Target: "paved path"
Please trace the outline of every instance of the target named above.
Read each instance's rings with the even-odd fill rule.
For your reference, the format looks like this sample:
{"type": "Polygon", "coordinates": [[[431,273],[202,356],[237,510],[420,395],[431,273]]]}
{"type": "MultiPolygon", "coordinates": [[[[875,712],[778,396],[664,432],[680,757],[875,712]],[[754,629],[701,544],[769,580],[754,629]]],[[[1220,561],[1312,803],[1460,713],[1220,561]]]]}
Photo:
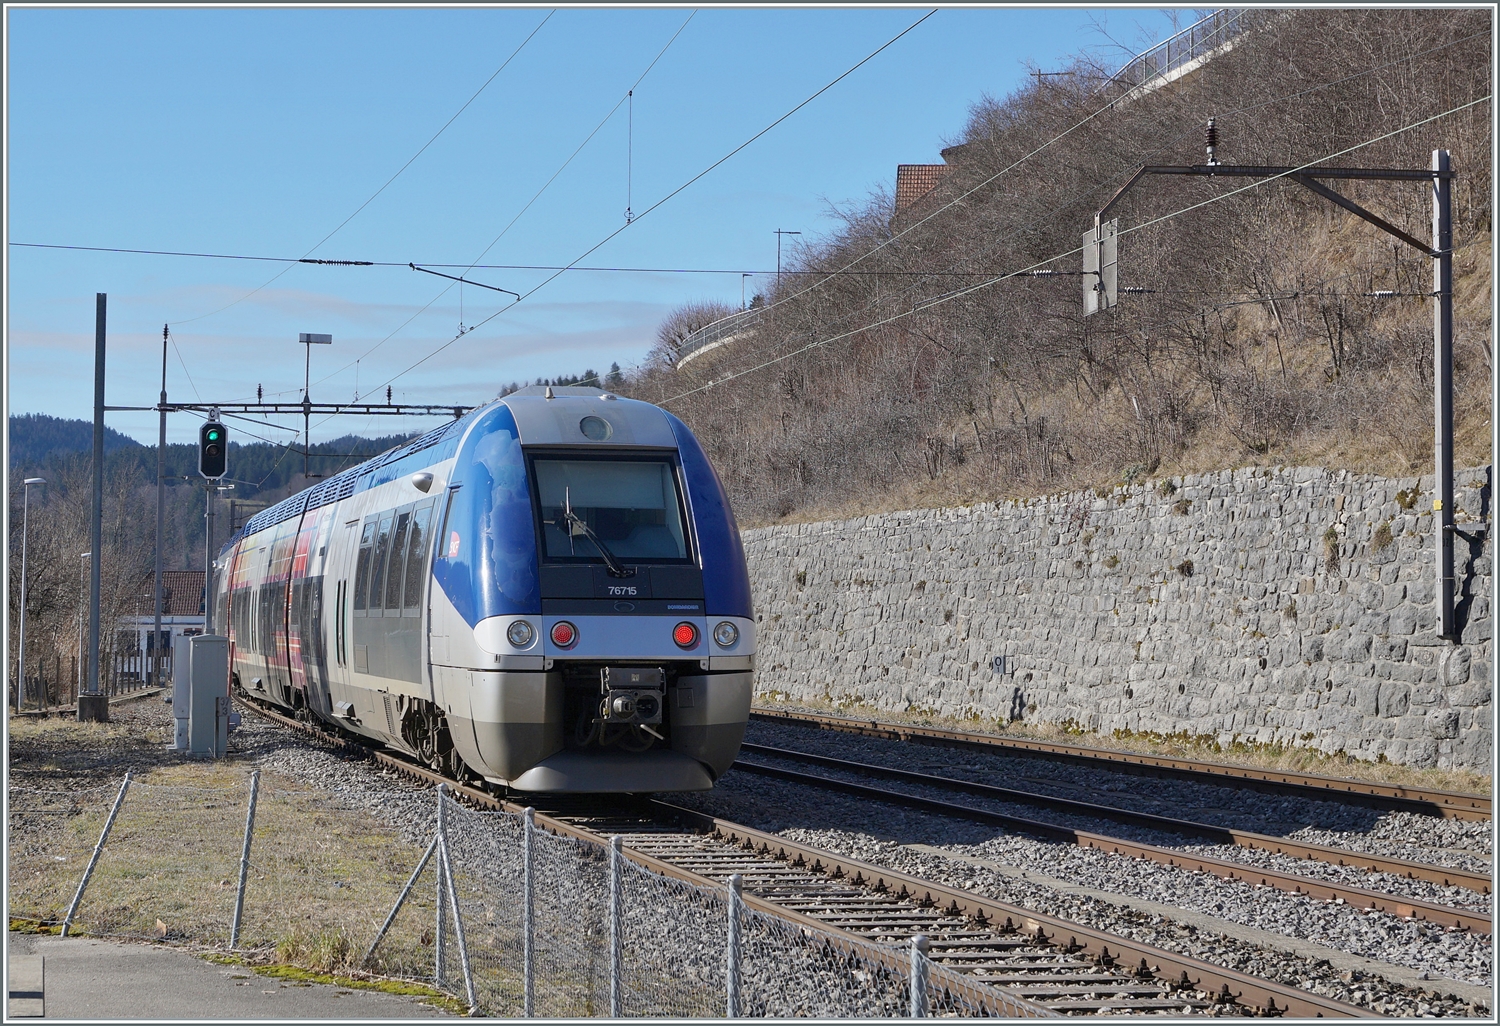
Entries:
{"type": "Polygon", "coordinates": [[[446,1016],[440,1010],[420,1003],[417,998],[317,984],[298,983],[261,977],[242,967],[214,964],[186,952],[162,946],[11,933],[7,936],[10,971],[7,1019],[41,1016],[74,1020],[141,1019],[156,1021],[219,1019],[422,1019],[446,1016]]]}

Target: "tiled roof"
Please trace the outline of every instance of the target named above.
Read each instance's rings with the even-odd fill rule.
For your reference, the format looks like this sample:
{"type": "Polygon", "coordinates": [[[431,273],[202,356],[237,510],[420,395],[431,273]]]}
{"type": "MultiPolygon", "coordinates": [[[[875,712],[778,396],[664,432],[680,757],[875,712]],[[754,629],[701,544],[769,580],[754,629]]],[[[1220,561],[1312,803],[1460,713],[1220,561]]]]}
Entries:
{"type": "Polygon", "coordinates": [[[902,164],[897,166],[895,209],[898,213],[919,200],[939,184],[949,170],[949,165],[902,164]]]}
{"type": "MultiPolygon", "coordinates": [[[[204,571],[163,571],[163,616],[198,616],[203,614],[204,571]]],[[[154,574],[148,571],[143,577],[137,600],[137,615],[151,616],[154,588],[154,574]]]]}

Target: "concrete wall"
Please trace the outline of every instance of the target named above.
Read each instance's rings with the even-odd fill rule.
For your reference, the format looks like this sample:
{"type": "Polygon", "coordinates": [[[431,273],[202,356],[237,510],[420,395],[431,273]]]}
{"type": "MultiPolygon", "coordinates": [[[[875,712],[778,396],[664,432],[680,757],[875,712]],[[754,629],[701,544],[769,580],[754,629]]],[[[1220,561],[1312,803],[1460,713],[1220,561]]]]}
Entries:
{"type": "Polygon", "coordinates": [[[1490,468],[1459,472],[1456,545],[1461,639],[1455,644],[1434,635],[1432,478],[1387,479],[1309,468],[1249,469],[1180,478],[1170,495],[1159,483],[956,509],[920,510],[744,532],[759,619],[758,693],[1003,720],[1069,722],[1107,733],[1118,728],[1292,743],[1422,766],[1489,767],[1492,746],[1490,468]]]}

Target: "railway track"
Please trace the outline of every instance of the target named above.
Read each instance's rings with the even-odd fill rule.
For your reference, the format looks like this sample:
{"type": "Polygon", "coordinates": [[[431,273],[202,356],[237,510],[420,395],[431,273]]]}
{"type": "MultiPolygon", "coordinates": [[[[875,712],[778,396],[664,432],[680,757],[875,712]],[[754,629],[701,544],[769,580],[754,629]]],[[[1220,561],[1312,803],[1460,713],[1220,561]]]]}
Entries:
{"type": "MultiPolygon", "coordinates": [[[[1275,981],[1266,980],[1098,930],[787,840],[779,836],[651,799],[622,812],[616,800],[609,809],[575,799],[562,799],[538,811],[534,821],[545,830],[603,845],[612,833],[625,836],[625,857],[655,872],[701,886],[723,884],[732,873],[743,876],[746,905],[816,930],[835,944],[850,938],[899,943],[919,934],[929,937],[931,958],[972,980],[976,991],[967,997],[976,1007],[998,1007],[984,997],[995,987],[1064,1015],[1134,1013],[1376,1018],[1380,1014],[1275,981]]],[[[261,716],[426,784],[448,783],[458,798],[481,808],[520,812],[520,805],[382,751],[378,751],[241,699],[245,707],[261,716]]],[[[891,943],[892,969],[904,966],[904,947],[891,943]]]]}
{"type": "Polygon", "coordinates": [[[1311,774],[1250,768],[1204,761],[1003,737],[979,733],[754,707],[750,717],[768,722],[800,725],[872,737],[1060,760],[1136,774],[1218,783],[1228,780],[1238,787],[1319,800],[1326,800],[1468,820],[1491,819],[1491,796],[1387,784],[1311,774]]]}
{"type": "MultiPolygon", "coordinates": [[[[967,794],[1136,825],[1197,838],[1213,843],[1255,849],[1342,866],[1355,866],[1371,872],[1383,872],[1449,886],[1463,887],[1481,894],[1490,894],[1492,880],[1490,875],[1402,859],[1357,852],[1338,847],[1292,841],[1280,837],[1033,792],[767,746],[745,743],[742,750],[766,757],[811,764],[877,778],[939,788],[967,794]]],[[[742,762],[742,768],[757,772],[755,765],[742,762]]]]}
{"type": "MultiPolygon", "coordinates": [[[[1308,896],[1421,920],[1452,928],[1491,933],[1491,917],[1487,914],[1235,862],[1025,818],[817,774],[799,772],[740,759],[734,766],[743,771],[961,819],[983,822],[1112,853],[1147,859],[1159,864],[1308,896]]],[[[945,778],[927,778],[923,783],[937,781],[978,795],[994,789],[945,778]]],[[[1442,869],[1418,863],[1401,863],[1413,871],[1423,871],[1422,879],[1430,879],[1442,869]]],[[[822,757],[810,757],[822,765],[839,764],[837,768],[853,768],[865,765],[822,757]]],[[[1161,825],[1178,822],[1161,817],[1150,817],[1161,825]]],[[[1353,853],[1342,853],[1353,863],[1353,853]]],[[[794,757],[802,753],[785,753],[784,757],[794,757]]],[[[1380,860],[1391,864],[1402,860],[1380,860]]]]}

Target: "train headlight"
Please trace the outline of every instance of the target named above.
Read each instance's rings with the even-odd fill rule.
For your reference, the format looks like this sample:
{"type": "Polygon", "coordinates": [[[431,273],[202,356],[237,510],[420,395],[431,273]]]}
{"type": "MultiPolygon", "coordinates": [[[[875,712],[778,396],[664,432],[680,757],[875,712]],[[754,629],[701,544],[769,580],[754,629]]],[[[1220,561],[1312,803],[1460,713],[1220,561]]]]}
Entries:
{"type": "Polygon", "coordinates": [[[674,641],[680,648],[689,649],[695,647],[698,641],[698,629],[691,622],[681,622],[674,628],[672,637],[674,641]]]}
{"type": "Polygon", "coordinates": [[[738,628],[731,622],[723,621],[716,625],[713,634],[714,641],[721,647],[730,648],[737,643],[739,636],[738,628]]]}
{"type": "Polygon", "coordinates": [[[534,629],[529,622],[522,620],[512,621],[507,630],[507,638],[511,645],[517,648],[526,648],[532,643],[534,636],[534,629]]]}
{"type": "Polygon", "coordinates": [[[578,635],[576,627],[570,623],[563,620],[553,625],[550,633],[552,641],[561,648],[569,648],[576,642],[578,635]]]}

